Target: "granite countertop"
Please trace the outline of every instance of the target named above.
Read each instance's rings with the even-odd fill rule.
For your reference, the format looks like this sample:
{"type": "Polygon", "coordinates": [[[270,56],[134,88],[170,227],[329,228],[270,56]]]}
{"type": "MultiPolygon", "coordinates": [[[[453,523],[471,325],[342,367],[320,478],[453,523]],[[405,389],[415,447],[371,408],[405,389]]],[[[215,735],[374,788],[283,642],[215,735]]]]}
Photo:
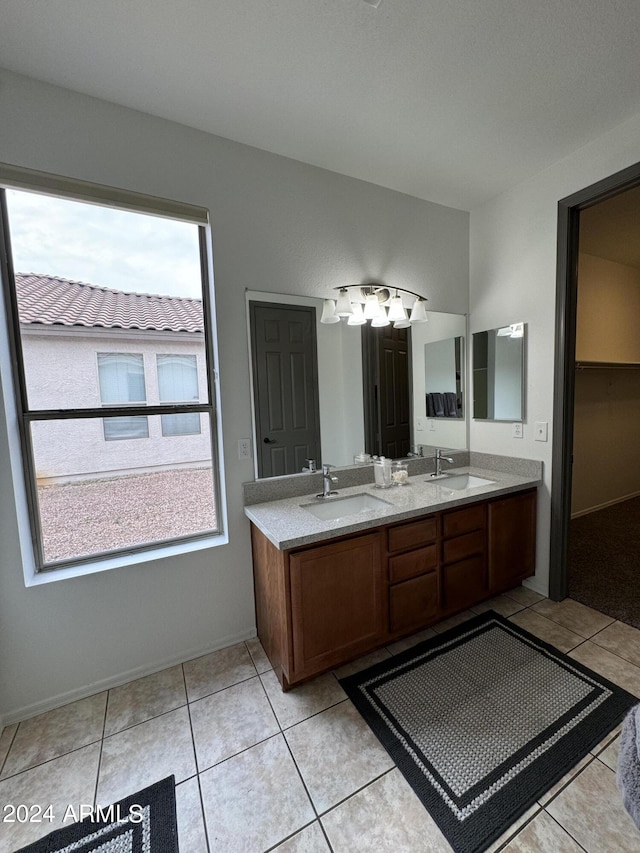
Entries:
{"type": "Polygon", "coordinates": [[[494,481],[490,484],[461,490],[448,489],[446,479],[432,480],[427,473],[411,476],[405,485],[378,490],[373,483],[340,489],[338,484],[338,496],[327,499],[318,499],[312,494],[244,506],[244,513],[278,549],[286,550],[322,541],[335,537],[417,517],[427,513],[465,505],[481,499],[499,496],[536,486],[542,481],[534,476],[523,476],[490,469],[474,467],[464,467],[449,470],[448,475],[468,474],[494,481]],[[388,505],[351,514],[330,520],[320,520],[304,507],[364,493],[385,501],[388,505]]]}

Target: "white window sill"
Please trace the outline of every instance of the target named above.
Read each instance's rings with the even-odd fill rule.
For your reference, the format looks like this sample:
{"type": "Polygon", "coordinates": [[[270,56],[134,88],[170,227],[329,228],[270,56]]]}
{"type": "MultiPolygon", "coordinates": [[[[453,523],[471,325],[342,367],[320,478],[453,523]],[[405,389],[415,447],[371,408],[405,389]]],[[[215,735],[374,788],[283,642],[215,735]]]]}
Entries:
{"type": "Polygon", "coordinates": [[[98,559],[79,565],[39,572],[35,572],[35,566],[31,559],[24,567],[24,578],[26,587],[36,586],[66,579],[88,575],[157,560],[160,560],[228,544],[228,536],[224,534],[207,536],[201,539],[154,548],[145,551],[98,559]]]}

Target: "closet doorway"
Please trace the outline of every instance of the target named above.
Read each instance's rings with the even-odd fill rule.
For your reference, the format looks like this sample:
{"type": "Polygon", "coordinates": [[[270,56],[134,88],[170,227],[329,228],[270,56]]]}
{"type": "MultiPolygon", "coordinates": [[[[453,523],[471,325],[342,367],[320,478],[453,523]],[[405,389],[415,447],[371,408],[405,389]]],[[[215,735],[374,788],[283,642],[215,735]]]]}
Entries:
{"type": "Polygon", "coordinates": [[[640,164],[560,202],[554,434],[550,596],[558,601],[567,596],[640,628],[640,574],[637,570],[640,541],[640,443],[637,436],[640,419],[640,194],[640,164]]]}

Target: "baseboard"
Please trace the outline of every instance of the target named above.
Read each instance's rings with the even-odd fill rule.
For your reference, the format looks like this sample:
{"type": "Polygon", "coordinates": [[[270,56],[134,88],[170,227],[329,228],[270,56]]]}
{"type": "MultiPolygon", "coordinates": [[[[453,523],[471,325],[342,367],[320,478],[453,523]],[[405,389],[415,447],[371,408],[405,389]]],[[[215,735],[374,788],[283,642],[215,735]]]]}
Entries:
{"type": "Polygon", "coordinates": [[[623,496],[577,512],[571,514],[571,519],[577,518],[615,505],[640,496],[640,491],[636,491],[636,492],[623,496]]]}
{"type": "Polygon", "coordinates": [[[536,583],[536,579],[534,576],[523,581],[522,586],[531,590],[548,599],[548,589],[543,589],[541,584],[536,583]]]}
{"type": "Polygon", "coordinates": [[[3,713],[0,717],[0,734],[3,727],[19,722],[76,701],[160,671],[246,640],[254,638],[257,630],[253,628],[222,638],[213,645],[202,648],[193,649],[176,656],[157,661],[152,664],[142,666],[55,696],[49,699],[3,713]]]}

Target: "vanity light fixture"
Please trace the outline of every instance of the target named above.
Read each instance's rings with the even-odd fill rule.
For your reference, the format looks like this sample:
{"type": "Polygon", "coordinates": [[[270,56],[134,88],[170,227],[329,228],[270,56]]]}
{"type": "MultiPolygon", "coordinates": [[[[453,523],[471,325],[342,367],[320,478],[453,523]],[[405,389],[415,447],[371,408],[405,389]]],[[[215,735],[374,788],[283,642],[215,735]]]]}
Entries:
{"type": "Polygon", "coordinates": [[[338,292],[337,300],[325,299],[321,321],[326,324],[339,322],[340,318],[347,318],[347,325],[362,325],[369,320],[373,327],[382,327],[393,324],[394,328],[406,328],[412,325],[429,321],[426,311],[426,298],[404,288],[394,288],[392,296],[389,289],[379,284],[370,284],[366,285],[348,285],[335,288],[338,292]],[[414,300],[409,314],[403,300],[403,295],[414,300]],[[350,291],[354,289],[358,291],[352,296],[350,291]]]}
{"type": "Polygon", "coordinates": [[[524,334],[524,323],[519,323],[511,324],[508,326],[499,328],[496,335],[499,337],[522,338],[524,334]]]}

